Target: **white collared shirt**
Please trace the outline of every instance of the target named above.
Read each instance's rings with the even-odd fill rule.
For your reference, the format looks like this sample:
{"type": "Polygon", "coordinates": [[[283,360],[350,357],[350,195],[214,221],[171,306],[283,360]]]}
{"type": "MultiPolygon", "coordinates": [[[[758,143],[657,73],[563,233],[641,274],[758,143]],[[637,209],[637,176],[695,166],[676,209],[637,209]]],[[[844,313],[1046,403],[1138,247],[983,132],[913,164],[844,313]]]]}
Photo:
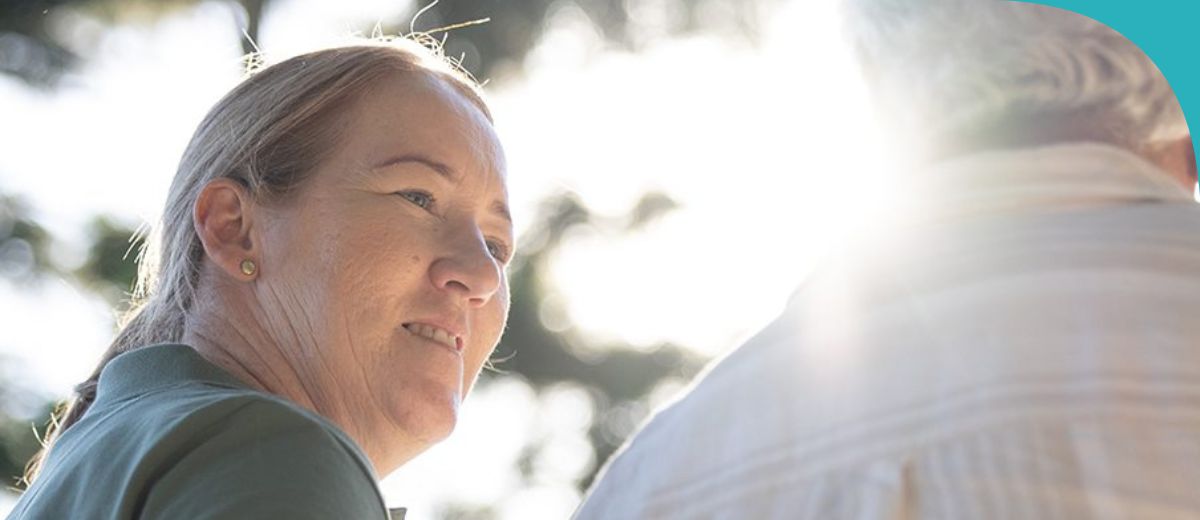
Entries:
{"type": "Polygon", "coordinates": [[[1200,208],[1188,193],[1135,155],[1099,144],[1075,144],[974,156],[938,165],[915,200],[923,213],[889,236],[850,251],[813,275],[775,322],[708,370],[682,398],[658,412],[606,467],[575,517],[579,520],[686,519],[1133,518],[1200,519],[1200,208]]]}

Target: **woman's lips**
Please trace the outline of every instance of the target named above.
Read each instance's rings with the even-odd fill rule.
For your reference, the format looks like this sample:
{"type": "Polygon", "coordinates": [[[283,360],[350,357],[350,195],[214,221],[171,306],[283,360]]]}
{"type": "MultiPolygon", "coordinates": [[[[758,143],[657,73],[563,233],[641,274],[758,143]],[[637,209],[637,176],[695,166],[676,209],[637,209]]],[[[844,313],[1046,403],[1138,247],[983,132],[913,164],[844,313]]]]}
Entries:
{"type": "Polygon", "coordinates": [[[420,322],[411,322],[403,324],[403,327],[411,333],[418,336],[435,342],[445,346],[457,352],[461,352],[463,345],[462,337],[436,325],[420,322]]]}

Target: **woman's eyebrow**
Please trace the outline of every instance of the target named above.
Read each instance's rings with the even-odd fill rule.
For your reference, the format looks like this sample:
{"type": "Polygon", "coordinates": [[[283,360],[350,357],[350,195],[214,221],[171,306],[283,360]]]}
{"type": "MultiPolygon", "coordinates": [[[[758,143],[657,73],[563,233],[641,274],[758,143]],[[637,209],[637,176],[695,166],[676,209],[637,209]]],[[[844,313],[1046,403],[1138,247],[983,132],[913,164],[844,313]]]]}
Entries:
{"type": "Polygon", "coordinates": [[[374,171],[404,163],[416,163],[421,164],[431,169],[449,181],[455,183],[459,180],[459,176],[457,172],[446,164],[440,162],[418,154],[408,154],[389,158],[370,168],[374,171]]]}
{"type": "Polygon", "coordinates": [[[511,214],[507,205],[503,201],[497,200],[492,203],[491,208],[492,213],[503,219],[511,226],[513,225],[511,214]]]}
{"type": "MultiPolygon", "coordinates": [[[[416,163],[421,164],[431,169],[452,183],[458,182],[459,176],[457,171],[445,164],[418,154],[409,154],[390,158],[379,163],[371,168],[372,172],[400,164],[409,163],[416,163]]],[[[513,224],[511,213],[507,205],[502,200],[496,200],[490,205],[491,212],[511,225],[513,224]]]]}

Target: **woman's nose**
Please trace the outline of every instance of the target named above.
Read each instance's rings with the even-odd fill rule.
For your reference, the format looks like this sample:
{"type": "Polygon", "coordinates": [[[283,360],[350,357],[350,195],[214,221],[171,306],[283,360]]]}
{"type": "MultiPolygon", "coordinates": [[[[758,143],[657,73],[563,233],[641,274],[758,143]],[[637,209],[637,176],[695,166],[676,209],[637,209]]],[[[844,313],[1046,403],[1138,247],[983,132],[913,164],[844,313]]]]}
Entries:
{"type": "Polygon", "coordinates": [[[453,247],[447,248],[444,254],[437,258],[430,267],[430,278],[436,288],[452,293],[466,301],[469,306],[477,307],[485,305],[500,288],[503,276],[498,262],[492,255],[482,235],[477,232],[467,232],[453,241],[453,247]]]}

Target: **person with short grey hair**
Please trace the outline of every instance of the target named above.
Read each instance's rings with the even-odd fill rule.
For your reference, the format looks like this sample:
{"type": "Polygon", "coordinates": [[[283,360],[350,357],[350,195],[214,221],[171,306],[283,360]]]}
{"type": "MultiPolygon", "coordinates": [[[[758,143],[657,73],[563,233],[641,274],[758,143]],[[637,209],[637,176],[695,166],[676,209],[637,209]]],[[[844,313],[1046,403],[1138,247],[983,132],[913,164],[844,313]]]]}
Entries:
{"type": "Polygon", "coordinates": [[[907,202],[882,235],[865,238],[842,251],[798,288],[780,318],[707,370],[683,396],[655,414],[606,465],[574,517],[578,520],[611,519],[1200,518],[1200,321],[1200,207],[1195,203],[1196,164],[1184,115],[1166,79],[1137,46],[1100,23],[1068,11],[1021,2],[986,0],[846,0],[847,27],[887,134],[905,159],[895,166],[907,202]]]}
{"type": "Polygon", "coordinates": [[[1136,44],[1096,20],[1050,7],[998,1],[897,0],[845,0],[846,30],[855,49],[887,134],[912,160],[929,163],[939,158],[984,150],[1040,146],[1057,142],[1102,142],[1132,151],[1155,163],[1169,162],[1164,170],[1186,185],[1192,181],[1184,163],[1168,156],[1192,148],[1183,112],[1166,78],[1136,44]]]}

